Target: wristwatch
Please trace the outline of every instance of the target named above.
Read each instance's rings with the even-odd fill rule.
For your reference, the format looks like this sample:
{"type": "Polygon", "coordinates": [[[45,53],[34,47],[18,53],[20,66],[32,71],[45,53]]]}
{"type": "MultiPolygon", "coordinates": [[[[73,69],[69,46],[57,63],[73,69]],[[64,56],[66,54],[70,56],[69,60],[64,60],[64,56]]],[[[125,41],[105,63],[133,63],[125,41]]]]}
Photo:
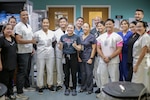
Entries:
{"type": "Polygon", "coordinates": [[[89,58],[92,60],[93,60],[93,58],[89,58]]]}

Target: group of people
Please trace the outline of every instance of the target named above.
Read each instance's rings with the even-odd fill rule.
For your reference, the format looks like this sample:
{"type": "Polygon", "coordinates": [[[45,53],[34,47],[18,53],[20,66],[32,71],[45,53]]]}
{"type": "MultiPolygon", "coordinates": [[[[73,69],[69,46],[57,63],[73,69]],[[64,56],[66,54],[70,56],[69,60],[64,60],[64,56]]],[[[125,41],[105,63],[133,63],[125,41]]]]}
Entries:
{"type": "Polygon", "coordinates": [[[92,29],[89,23],[84,23],[84,18],[78,17],[75,25],[68,23],[68,19],[65,17],[61,17],[58,22],[59,22],[59,28],[55,31],[49,30],[49,18],[43,18],[41,22],[42,28],[38,31],[33,34],[32,29],[28,23],[28,13],[25,9],[20,12],[20,17],[21,21],[16,24],[16,19],[13,17],[10,18],[7,24],[3,27],[2,31],[3,35],[0,39],[0,82],[5,84],[7,86],[8,90],[6,95],[7,99],[15,99],[13,91],[13,78],[15,70],[17,69],[16,80],[17,93],[16,97],[22,99],[28,99],[29,97],[23,94],[23,88],[32,90],[33,88],[30,87],[29,76],[31,67],[31,61],[32,55],[36,53],[37,85],[39,94],[43,94],[45,68],[46,68],[47,84],[47,88],[51,91],[55,91],[54,85],[53,78],[54,67],[56,66],[57,72],[57,81],[56,92],[62,89],[64,83],[65,87],[64,95],[68,96],[71,92],[73,97],[77,95],[77,83],[81,84],[80,88],[79,93],[86,92],[89,94],[93,93],[93,83],[95,82],[98,88],[94,93],[99,93],[96,97],[100,97],[100,92],[104,85],[110,82],[121,81],[129,81],[137,83],[144,83],[144,67],[148,66],[146,60],[150,52],[150,37],[147,32],[147,26],[146,22],[142,21],[144,14],[143,10],[137,9],[135,12],[135,21],[130,23],[126,20],[122,20],[120,24],[121,31],[117,32],[114,31],[114,23],[115,23],[113,19],[108,19],[104,22],[99,16],[94,19],[95,25],[92,29]],[[33,47],[33,44],[36,45],[36,48],[33,47]]]}

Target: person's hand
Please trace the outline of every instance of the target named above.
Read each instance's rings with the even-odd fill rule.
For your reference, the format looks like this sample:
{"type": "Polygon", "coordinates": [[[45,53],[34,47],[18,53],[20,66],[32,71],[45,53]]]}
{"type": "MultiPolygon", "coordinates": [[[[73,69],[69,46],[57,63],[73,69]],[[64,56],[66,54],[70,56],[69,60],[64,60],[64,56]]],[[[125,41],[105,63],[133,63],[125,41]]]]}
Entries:
{"type": "Polygon", "coordinates": [[[62,42],[58,42],[57,45],[60,50],[62,50],[63,46],[63,43],[62,42]]]}
{"type": "Polygon", "coordinates": [[[31,42],[32,44],[36,44],[38,42],[34,39],[32,39],[31,42]]]}
{"type": "Polygon", "coordinates": [[[109,61],[110,61],[108,57],[107,56],[104,60],[105,63],[109,63],[109,61]]]}
{"type": "Polygon", "coordinates": [[[76,41],[74,41],[75,42],[71,45],[75,48],[77,46],[76,41]]]}
{"type": "Polygon", "coordinates": [[[82,62],[81,58],[79,56],[78,58],[78,62],[82,62]]]}
{"type": "Polygon", "coordinates": [[[2,71],[2,65],[0,65],[0,71],[2,71]]]}
{"type": "Polygon", "coordinates": [[[33,49],[31,55],[32,57],[35,53],[35,49],[33,49]]]}
{"type": "Polygon", "coordinates": [[[136,73],[138,69],[138,66],[134,66],[133,68],[133,72],[136,73]]]}
{"type": "Polygon", "coordinates": [[[88,64],[92,64],[92,59],[90,58],[87,62],[88,64]]]}

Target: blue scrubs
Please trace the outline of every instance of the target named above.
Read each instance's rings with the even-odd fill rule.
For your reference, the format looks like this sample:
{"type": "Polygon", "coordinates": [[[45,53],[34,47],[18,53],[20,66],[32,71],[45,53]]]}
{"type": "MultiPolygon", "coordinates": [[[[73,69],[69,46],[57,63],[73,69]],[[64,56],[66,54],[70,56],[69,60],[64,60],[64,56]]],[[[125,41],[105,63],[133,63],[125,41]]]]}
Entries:
{"type": "Polygon", "coordinates": [[[120,75],[120,81],[125,81],[123,80],[127,81],[127,77],[129,69],[127,65],[127,60],[128,62],[127,58],[128,52],[128,43],[129,39],[132,35],[132,33],[133,32],[129,31],[124,35],[123,36],[123,32],[118,32],[118,33],[123,39],[122,55],[122,60],[121,60],[119,65],[120,75]]]}

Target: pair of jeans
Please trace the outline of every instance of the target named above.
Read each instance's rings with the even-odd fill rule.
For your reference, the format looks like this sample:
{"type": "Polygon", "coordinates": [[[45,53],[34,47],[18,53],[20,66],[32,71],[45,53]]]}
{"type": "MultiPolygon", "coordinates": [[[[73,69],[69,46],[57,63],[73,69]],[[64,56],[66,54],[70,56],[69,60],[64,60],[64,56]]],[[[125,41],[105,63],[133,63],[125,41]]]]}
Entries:
{"type": "Polygon", "coordinates": [[[76,53],[74,54],[70,54],[70,57],[67,57],[65,54],[65,58],[66,62],[67,63],[63,64],[63,70],[65,75],[65,79],[64,83],[67,90],[69,88],[70,74],[70,70],[71,72],[73,87],[73,89],[76,89],[77,83],[77,75],[76,75],[78,67],[77,66],[77,54],[76,53]]]}
{"type": "Polygon", "coordinates": [[[17,57],[18,64],[17,77],[16,88],[17,86],[17,93],[19,94],[23,93],[23,87],[28,88],[26,87],[30,87],[29,78],[31,66],[31,53],[24,53],[22,54],[18,54],[17,57]]]}

